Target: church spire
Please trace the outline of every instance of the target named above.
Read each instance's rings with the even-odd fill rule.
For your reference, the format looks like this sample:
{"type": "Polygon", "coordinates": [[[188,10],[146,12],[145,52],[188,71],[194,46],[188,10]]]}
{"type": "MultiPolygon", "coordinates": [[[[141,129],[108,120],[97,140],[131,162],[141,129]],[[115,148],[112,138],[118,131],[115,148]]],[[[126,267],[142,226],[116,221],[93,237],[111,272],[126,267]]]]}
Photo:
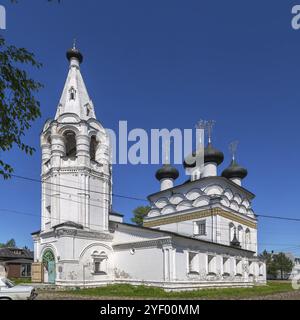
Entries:
{"type": "Polygon", "coordinates": [[[76,40],[74,40],[73,47],[67,51],[66,56],[70,63],[69,71],[57,110],[56,114],[55,119],[57,119],[64,114],[70,113],[75,114],[82,120],[87,120],[91,118],[96,118],[93,103],[90,98],[80,71],[80,65],[83,61],[83,56],[80,51],[76,47],[76,40]]]}

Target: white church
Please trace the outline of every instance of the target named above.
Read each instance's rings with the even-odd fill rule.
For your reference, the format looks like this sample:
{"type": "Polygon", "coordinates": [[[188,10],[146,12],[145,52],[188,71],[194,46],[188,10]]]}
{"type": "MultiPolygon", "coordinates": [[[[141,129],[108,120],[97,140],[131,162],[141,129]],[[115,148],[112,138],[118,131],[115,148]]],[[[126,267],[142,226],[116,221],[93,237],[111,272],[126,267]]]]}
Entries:
{"type": "Polygon", "coordinates": [[[44,265],[44,281],[61,286],[78,287],[125,283],[135,285],[140,284],[161,287],[167,290],[188,290],[207,287],[246,287],[266,283],[266,265],[257,257],[257,219],[251,207],[251,203],[255,196],[241,185],[247,174],[247,170],[238,165],[234,158],[222,175],[218,175],[218,167],[224,160],[223,153],[214,148],[210,140],[204,151],[204,168],[200,175],[195,162],[185,161],[184,166],[194,172],[188,181],[180,185],[174,184],[179,175],[178,170],[167,164],[157,171],[156,176],[160,183],[160,190],[148,197],[151,209],[144,221],[143,227],[125,223],[122,216],[112,211],[112,176],[111,151],[108,134],[96,117],[93,103],[89,96],[80,71],[83,55],[74,47],[66,53],[70,64],[67,78],[54,120],[47,121],[41,134],[42,164],[42,179],[41,230],[33,234],[35,262],[44,265]]]}

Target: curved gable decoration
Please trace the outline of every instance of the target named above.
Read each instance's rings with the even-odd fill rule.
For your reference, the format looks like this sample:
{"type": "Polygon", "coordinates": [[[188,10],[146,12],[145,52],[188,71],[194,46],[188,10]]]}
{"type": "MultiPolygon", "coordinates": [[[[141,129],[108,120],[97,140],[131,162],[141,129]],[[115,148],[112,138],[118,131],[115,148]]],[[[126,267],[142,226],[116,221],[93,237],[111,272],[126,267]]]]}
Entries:
{"type": "Polygon", "coordinates": [[[247,214],[247,210],[245,206],[241,205],[239,209],[239,212],[243,214],[247,214]]]}
{"type": "Polygon", "coordinates": [[[185,200],[185,197],[181,194],[175,194],[169,199],[171,200],[169,200],[171,204],[177,205],[181,202],[185,200]]]}
{"type": "Polygon", "coordinates": [[[210,198],[208,196],[204,196],[204,195],[199,197],[193,202],[193,206],[196,207],[200,207],[209,205],[210,201],[210,198]]]}
{"type": "Polygon", "coordinates": [[[236,211],[239,211],[239,207],[238,203],[233,200],[232,199],[230,206],[230,208],[236,211]]]}
{"type": "Polygon", "coordinates": [[[158,199],[155,203],[155,205],[156,207],[161,209],[162,208],[163,208],[169,204],[169,202],[167,198],[162,198],[158,199]]]}
{"type": "Polygon", "coordinates": [[[176,208],[177,211],[183,211],[188,209],[192,207],[192,204],[188,201],[184,201],[180,203],[179,203],[176,208]]]}
{"type": "Polygon", "coordinates": [[[152,217],[159,216],[160,215],[160,211],[156,209],[151,209],[148,214],[148,217],[152,217]]]}
{"type": "Polygon", "coordinates": [[[230,203],[229,199],[225,196],[223,195],[222,197],[221,204],[226,207],[230,207],[230,203]]]}
{"type": "Polygon", "coordinates": [[[242,203],[242,205],[246,207],[248,209],[250,206],[250,202],[246,199],[244,199],[242,203]]]}
{"type": "Polygon", "coordinates": [[[227,189],[226,189],[224,193],[225,196],[230,200],[234,199],[233,198],[233,194],[231,190],[227,189]]]}
{"type": "Polygon", "coordinates": [[[224,191],[224,190],[221,186],[217,185],[213,185],[206,187],[204,190],[205,194],[210,195],[221,195],[224,191]]]}
{"type": "Polygon", "coordinates": [[[171,205],[167,205],[169,206],[164,207],[161,212],[163,214],[169,214],[175,212],[175,208],[171,205]]]}
{"type": "Polygon", "coordinates": [[[187,192],[186,197],[187,199],[192,201],[197,199],[199,196],[203,194],[203,193],[200,189],[194,188],[196,189],[193,189],[187,192]]]}
{"type": "Polygon", "coordinates": [[[235,194],[233,200],[235,201],[240,205],[242,203],[242,199],[240,195],[239,194],[235,194]]]}

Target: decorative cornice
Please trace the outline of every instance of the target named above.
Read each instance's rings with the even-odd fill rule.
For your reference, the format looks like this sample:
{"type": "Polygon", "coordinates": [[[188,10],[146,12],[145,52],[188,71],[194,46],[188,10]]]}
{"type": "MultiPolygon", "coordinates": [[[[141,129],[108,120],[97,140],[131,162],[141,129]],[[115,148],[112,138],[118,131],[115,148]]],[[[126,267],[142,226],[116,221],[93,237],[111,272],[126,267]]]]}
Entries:
{"type": "Polygon", "coordinates": [[[116,249],[122,249],[141,248],[160,247],[168,246],[172,246],[172,238],[170,237],[165,237],[163,238],[151,239],[144,241],[138,241],[123,243],[117,243],[113,245],[113,248],[116,249]]]}
{"type": "MultiPolygon", "coordinates": [[[[73,173],[82,174],[86,174],[99,178],[100,178],[104,181],[109,183],[110,179],[109,175],[102,171],[100,172],[96,171],[92,168],[88,167],[72,166],[74,167],[54,167],[50,169],[44,174],[42,174],[42,179],[46,179],[50,177],[55,174],[68,173],[72,174],[73,173]]],[[[102,169],[103,165],[101,165],[102,169]]]]}
{"type": "Polygon", "coordinates": [[[253,222],[248,220],[233,213],[228,211],[226,211],[220,208],[212,208],[212,209],[200,211],[189,213],[179,214],[175,216],[161,217],[151,221],[145,221],[144,224],[145,227],[155,227],[163,225],[181,222],[191,220],[208,217],[213,216],[221,216],[228,219],[242,224],[248,227],[255,229],[257,228],[257,223],[253,221],[253,222]]]}
{"type": "Polygon", "coordinates": [[[61,229],[40,234],[40,238],[49,238],[53,237],[57,238],[64,237],[73,237],[91,239],[96,239],[101,240],[112,241],[113,237],[114,236],[109,233],[96,232],[90,231],[80,230],[68,228],[59,228],[61,229]]]}

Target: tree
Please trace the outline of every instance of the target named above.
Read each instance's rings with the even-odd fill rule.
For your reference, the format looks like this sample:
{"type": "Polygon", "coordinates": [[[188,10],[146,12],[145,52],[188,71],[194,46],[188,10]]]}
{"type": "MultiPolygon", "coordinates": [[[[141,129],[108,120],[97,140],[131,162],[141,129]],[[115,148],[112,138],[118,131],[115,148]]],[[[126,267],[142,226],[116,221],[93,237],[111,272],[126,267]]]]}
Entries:
{"type": "Polygon", "coordinates": [[[11,239],[5,243],[0,243],[0,248],[14,248],[16,247],[16,243],[14,239],[11,239]]]}
{"type": "Polygon", "coordinates": [[[282,280],[284,279],[284,275],[291,273],[292,270],[294,266],[294,262],[290,259],[283,253],[279,253],[273,256],[273,262],[274,264],[276,269],[280,272],[280,276],[282,280]]]}
{"type": "MultiPolygon", "coordinates": [[[[15,145],[28,154],[32,155],[35,150],[24,142],[23,138],[25,133],[31,126],[31,122],[37,119],[41,115],[39,102],[35,98],[34,94],[43,86],[29,77],[26,71],[19,66],[23,64],[28,64],[34,67],[38,68],[42,65],[36,61],[33,53],[28,52],[25,48],[18,48],[11,45],[7,45],[5,39],[0,36],[0,150],[7,151],[11,149],[15,145]]],[[[11,166],[0,159],[0,173],[6,180],[14,170],[11,166]]]]}
{"type": "Polygon", "coordinates": [[[151,208],[148,206],[139,206],[133,211],[134,217],[131,219],[132,221],[133,222],[139,226],[141,226],[143,225],[143,221],[145,217],[149,212],[151,208]]]}
{"type": "MultiPolygon", "coordinates": [[[[35,98],[34,94],[37,93],[42,86],[41,83],[31,79],[24,67],[30,65],[35,68],[40,68],[41,64],[36,61],[34,54],[28,51],[24,48],[18,48],[12,45],[7,45],[4,37],[0,35],[0,151],[10,151],[15,145],[28,154],[32,155],[35,149],[24,142],[24,137],[25,133],[31,126],[32,122],[41,116],[40,108],[40,104],[35,98]]],[[[0,175],[5,179],[10,178],[13,169],[10,164],[6,163],[0,157],[0,175]]],[[[11,0],[12,3],[17,3],[17,0],[11,0]]],[[[47,0],[50,2],[55,0],[47,0]]]]}
{"type": "Polygon", "coordinates": [[[275,278],[277,278],[279,272],[280,274],[281,279],[284,279],[284,274],[289,274],[292,270],[294,266],[294,262],[290,259],[283,253],[282,252],[277,254],[271,253],[269,253],[265,250],[260,256],[260,258],[264,260],[266,263],[267,270],[267,274],[275,278]]]}

